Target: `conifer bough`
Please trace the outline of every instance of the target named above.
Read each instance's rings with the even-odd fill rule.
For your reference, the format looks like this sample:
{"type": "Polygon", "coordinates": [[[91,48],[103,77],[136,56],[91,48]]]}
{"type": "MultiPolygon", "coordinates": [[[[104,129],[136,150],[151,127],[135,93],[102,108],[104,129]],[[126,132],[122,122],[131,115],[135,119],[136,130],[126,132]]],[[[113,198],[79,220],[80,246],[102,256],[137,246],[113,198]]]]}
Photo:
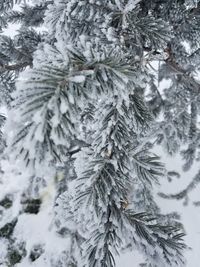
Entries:
{"type": "MultiPolygon", "coordinates": [[[[1,133],[2,145],[1,151],[4,162],[12,162],[13,156],[18,163],[9,171],[3,166],[2,177],[2,187],[6,180],[8,173],[15,174],[16,179],[26,181],[23,185],[1,195],[0,206],[2,210],[2,221],[0,225],[0,241],[4,247],[4,253],[0,254],[0,265],[16,266],[81,267],[115,267],[115,256],[126,250],[139,250],[143,256],[146,267],[185,266],[184,252],[186,248],[183,227],[174,214],[162,215],[153,197],[153,187],[165,178],[167,171],[157,155],[153,153],[154,144],[162,144],[170,154],[179,151],[182,143],[188,144],[188,148],[181,153],[186,161],[185,170],[190,167],[198,150],[194,145],[200,140],[197,124],[199,93],[199,83],[195,76],[199,63],[199,27],[200,1],[182,0],[171,1],[115,0],[57,0],[51,1],[39,0],[34,3],[18,1],[3,1],[0,5],[0,28],[4,29],[11,23],[18,23],[22,26],[14,38],[0,34],[0,91],[2,95],[2,106],[6,106],[8,112],[5,135],[1,133]],[[52,251],[49,239],[27,241],[24,236],[23,221],[28,225],[38,218],[46,218],[47,223],[46,232],[58,246],[52,251]],[[157,81],[170,78],[171,84],[169,88],[161,91],[157,81]],[[13,7],[16,3],[22,7],[18,10],[13,7]],[[3,205],[8,199],[9,205],[3,205]],[[159,67],[154,67],[159,61],[159,67]]],[[[166,198],[171,197],[161,193],[166,198]]]]}

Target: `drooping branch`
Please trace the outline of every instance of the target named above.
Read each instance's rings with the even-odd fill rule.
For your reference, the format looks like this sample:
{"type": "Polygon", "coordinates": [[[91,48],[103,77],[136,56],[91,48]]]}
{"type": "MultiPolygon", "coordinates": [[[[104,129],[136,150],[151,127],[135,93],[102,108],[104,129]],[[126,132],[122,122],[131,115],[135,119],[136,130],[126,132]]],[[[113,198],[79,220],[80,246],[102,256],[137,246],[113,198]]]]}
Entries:
{"type": "Polygon", "coordinates": [[[159,196],[165,199],[172,199],[181,200],[188,197],[188,194],[195,188],[199,185],[200,181],[200,171],[199,171],[194,178],[188,185],[186,188],[178,193],[174,194],[170,194],[158,193],[159,196]]]}

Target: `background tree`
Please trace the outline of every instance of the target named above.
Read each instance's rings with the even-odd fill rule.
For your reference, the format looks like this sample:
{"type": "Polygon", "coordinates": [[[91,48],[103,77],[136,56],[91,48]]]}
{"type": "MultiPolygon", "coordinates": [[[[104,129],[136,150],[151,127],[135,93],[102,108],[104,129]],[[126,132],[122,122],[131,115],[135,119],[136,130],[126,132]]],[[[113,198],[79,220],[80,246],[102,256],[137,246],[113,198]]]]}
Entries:
{"type": "MultiPolygon", "coordinates": [[[[23,4],[25,1],[4,1],[2,0],[0,4],[0,79],[1,109],[2,113],[0,121],[2,127],[5,121],[5,115],[10,108],[13,98],[11,94],[15,89],[15,82],[21,72],[26,68],[32,67],[33,61],[33,54],[39,44],[45,40],[45,33],[39,33],[35,28],[41,26],[43,22],[44,12],[47,6],[44,2],[33,5],[23,4]],[[15,23],[19,23],[19,29],[14,37],[10,37],[4,33],[6,28],[15,23]],[[20,10],[17,4],[20,4],[20,10]]],[[[41,246],[33,244],[28,255],[25,246],[25,241],[21,238],[13,235],[15,227],[19,224],[19,218],[20,214],[37,214],[39,210],[41,202],[37,194],[37,187],[33,182],[41,179],[37,178],[33,181],[33,176],[26,172],[22,177],[22,169],[18,170],[11,167],[12,163],[8,163],[8,156],[4,153],[5,143],[5,138],[7,134],[6,129],[4,129],[5,135],[1,137],[1,170],[0,211],[1,215],[0,224],[0,239],[1,246],[0,261],[0,265],[5,266],[14,266],[26,256],[33,262],[41,254],[42,250],[41,246]],[[23,182],[23,177],[27,178],[23,182]]],[[[40,187],[42,188],[42,183],[40,187]]]]}
{"type": "MultiPolygon", "coordinates": [[[[185,162],[183,166],[183,171],[188,171],[196,160],[199,160],[198,144],[199,136],[198,118],[199,108],[199,90],[200,86],[198,77],[199,71],[199,40],[200,36],[198,27],[199,23],[200,6],[199,1],[173,1],[172,3],[164,1],[160,4],[149,2],[148,7],[158,17],[164,18],[171,24],[173,35],[165,50],[165,55],[160,58],[159,73],[158,80],[161,82],[166,79],[170,82],[168,87],[159,92],[159,87],[152,81],[150,97],[150,105],[154,110],[154,114],[163,114],[162,119],[158,124],[159,131],[157,137],[158,144],[163,144],[167,152],[172,155],[180,151],[182,157],[185,162]]],[[[188,193],[200,182],[198,173],[188,184],[187,188],[179,193],[169,196],[161,194],[164,198],[188,199],[188,193]]],[[[156,53],[152,51],[149,53],[156,53]]]]}

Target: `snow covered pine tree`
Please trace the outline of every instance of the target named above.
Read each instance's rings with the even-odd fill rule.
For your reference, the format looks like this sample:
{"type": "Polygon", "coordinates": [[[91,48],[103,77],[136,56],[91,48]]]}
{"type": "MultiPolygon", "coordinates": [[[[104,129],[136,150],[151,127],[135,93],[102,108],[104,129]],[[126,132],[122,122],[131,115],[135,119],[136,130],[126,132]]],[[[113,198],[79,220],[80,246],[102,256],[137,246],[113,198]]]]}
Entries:
{"type": "MultiPolygon", "coordinates": [[[[165,176],[165,169],[158,157],[151,152],[153,144],[164,131],[156,119],[164,104],[167,111],[167,101],[163,102],[154,82],[158,75],[150,67],[152,63],[168,55],[168,59],[172,59],[171,49],[179,20],[178,14],[194,14],[199,7],[190,1],[169,1],[109,0],[65,0],[45,1],[39,0],[35,6],[25,5],[21,11],[6,11],[12,8],[13,1],[4,1],[1,8],[3,27],[9,22],[18,21],[23,24],[23,30],[44,24],[48,32],[32,45],[30,35],[19,44],[7,37],[9,48],[2,40],[2,52],[0,56],[2,68],[1,78],[12,74],[12,87],[3,91],[14,100],[8,104],[8,119],[4,130],[7,137],[7,146],[2,157],[1,214],[0,239],[2,250],[0,254],[0,264],[5,266],[94,267],[115,267],[114,255],[125,249],[138,250],[142,253],[148,267],[184,266],[183,253],[185,246],[182,240],[183,232],[181,224],[167,215],[161,215],[158,207],[153,198],[153,185],[165,176]],[[16,89],[13,81],[25,67],[18,79],[16,89]],[[18,58],[15,53],[18,49],[24,55],[18,58]],[[15,69],[10,69],[16,61],[15,69]],[[24,60],[26,55],[30,61],[24,60]]],[[[187,36],[188,28],[183,28],[182,41],[188,41],[187,36]]],[[[188,21],[196,27],[192,15],[188,21]]],[[[173,99],[174,86],[169,91],[173,99]]],[[[19,36],[24,36],[22,30],[19,36]]],[[[167,65],[170,60],[164,60],[167,65]]]]}
{"type": "MultiPolygon", "coordinates": [[[[185,1],[185,6],[183,1],[162,1],[161,5],[157,4],[153,4],[153,1],[149,1],[146,8],[150,10],[157,18],[161,17],[169,23],[172,28],[173,35],[165,50],[166,58],[160,57],[159,80],[161,82],[168,78],[168,85],[160,94],[158,89],[152,79],[151,91],[149,95],[150,99],[150,106],[154,114],[158,116],[162,113],[162,118],[156,126],[157,138],[158,143],[164,145],[166,151],[170,154],[174,154],[181,150],[182,157],[185,162],[182,170],[187,171],[192,167],[195,160],[199,161],[199,151],[200,133],[198,124],[199,108],[199,93],[200,83],[199,79],[200,53],[200,31],[199,27],[200,21],[200,1],[185,1]],[[184,143],[184,151],[182,146],[184,143]]],[[[180,200],[184,199],[186,204],[189,199],[189,194],[200,182],[200,172],[198,172],[185,189],[180,192],[171,195],[161,194],[162,197],[176,199],[180,200]]],[[[199,201],[195,204],[199,205],[199,201]]],[[[143,5],[146,5],[145,0],[143,5]]]]}

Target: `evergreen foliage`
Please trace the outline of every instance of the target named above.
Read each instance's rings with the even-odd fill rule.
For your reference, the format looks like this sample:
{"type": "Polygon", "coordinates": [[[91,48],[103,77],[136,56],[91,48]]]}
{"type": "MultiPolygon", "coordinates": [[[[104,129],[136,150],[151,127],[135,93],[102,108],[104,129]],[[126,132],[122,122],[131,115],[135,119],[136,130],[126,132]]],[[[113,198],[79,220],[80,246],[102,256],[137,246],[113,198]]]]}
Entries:
{"type": "MultiPolygon", "coordinates": [[[[184,252],[186,246],[183,241],[184,233],[183,227],[174,214],[162,215],[153,197],[153,189],[162,179],[177,176],[174,172],[167,172],[158,155],[153,154],[154,144],[162,144],[171,155],[182,149],[181,144],[187,144],[187,148],[181,152],[185,161],[184,170],[188,170],[199,155],[199,131],[198,127],[199,97],[199,82],[196,75],[199,70],[199,27],[200,1],[186,0],[167,1],[157,0],[58,0],[52,1],[38,0],[33,3],[18,1],[3,1],[0,5],[0,80],[1,106],[8,111],[8,118],[4,129],[5,135],[1,134],[1,155],[2,181],[0,199],[0,242],[2,249],[0,256],[0,265],[13,266],[86,267],[115,267],[115,256],[125,249],[138,250],[143,254],[147,267],[181,266],[185,265],[184,252]],[[11,23],[18,23],[22,26],[14,37],[7,36],[2,32],[11,23]],[[31,233],[31,225],[43,223],[41,230],[37,228],[36,237],[30,241],[26,240],[26,235],[31,233]],[[161,90],[159,84],[166,79],[170,80],[170,86],[161,90]],[[12,184],[12,179],[8,176],[16,177],[12,188],[5,187],[5,183],[12,184]],[[15,9],[15,4],[19,4],[21,9],[15,9]],[[158,65],[158,70],[153,66],[158,65]]],[[[160,195],[166,198],[183,198],[199,181],[198,174],[185,191],[176,196],[160,195]]],[[[2,115],[0,127],[6,120],[2,115]]]]}

